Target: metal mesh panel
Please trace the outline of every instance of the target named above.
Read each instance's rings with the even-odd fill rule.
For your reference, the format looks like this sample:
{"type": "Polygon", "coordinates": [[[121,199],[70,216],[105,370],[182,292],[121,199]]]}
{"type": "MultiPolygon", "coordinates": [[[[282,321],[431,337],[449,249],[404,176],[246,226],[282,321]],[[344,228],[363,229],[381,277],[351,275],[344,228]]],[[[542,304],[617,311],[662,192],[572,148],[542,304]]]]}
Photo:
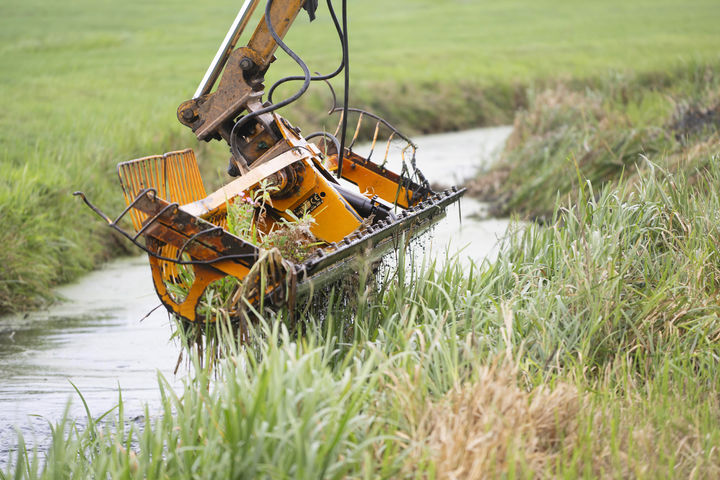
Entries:
{"type": "MultiPolygon", "coordinates": [[[[206,197],[206,192],[200,174],[195,155],[192,149],[170,152],[163,155],[149,156],[118,164],[118,172],[126,204],[129,205],[139,192],[147,188],[155,188],[158,196],[170,202],[176,202],[181,205],[196,201],[206,197]]],[[[166,280],[177,279],[179,273],[176,264],[164,260],[161,264],[163,276],[166,280]]],[[[148,215],[133,208],[129,213],[136,232],[141,228],[148,215]]],[[[161,249],[161,255],[166,257],[173,258],[177,255],[177,248],[167,245],[161,249]]]]}

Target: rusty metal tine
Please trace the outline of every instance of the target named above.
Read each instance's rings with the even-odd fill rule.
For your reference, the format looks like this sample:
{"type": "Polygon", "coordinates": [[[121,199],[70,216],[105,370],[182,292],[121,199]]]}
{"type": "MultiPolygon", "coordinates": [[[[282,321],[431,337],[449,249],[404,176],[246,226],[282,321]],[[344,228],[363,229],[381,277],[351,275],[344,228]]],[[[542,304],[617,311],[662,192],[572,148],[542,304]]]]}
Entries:
{"type": "MultiPolygon", "coordinates": [[[[164,163],[165,165],[164,159],[159,159],[154,162],[154,173],[155,177],[154,181],[158,184],[166,185],[167,180],[167,176],[164,163]]],[[[167,190],[167,188],[164,189],[167,190]]]]}
{"type": "Polygon", "coordinates": [[[185,197],[186,193],[181,182],[179,180],[184,174],[181,163],[177,161],[177,156],[165,154],[165,159],[168,174],[167,181],[169,190],[169,194],[173,200],[181,204],[186,203],[185,197]]]}
{"type": "Polygon", "coordinates": [[[113,222],[113,224],[117,224],[130,210],[134,208],[135,204],[139,201],[139,199],[151,192],[156,195],[157,193],[154,188],[149,188],[141,191],[133,200],[116,218],[113,222]]]}
{"type": "Polygon", "coordinates": [[[392,140],[396,132],[392,132],[388,139],[386,149],[385,156],[381,166],[385,167],[384,166],[387,162],[389,154],[389,152],[392,140]]]}
{"type": "Polygon", "coordinates": [[[184,194],[182,186],[178,180],[183,174],[175,156],[171,155],[165,154],[164,159],[166,167],[166,181],[168,188],[168,196],[173,198],[172,200],[182,205],[184,194]]]}
{"type": "Polygon", "coordinates": [[[138,231],[134,237],[135,240],[151,225],[163,214],[167,211],[172,208],[177,208],[180,206],[174,202],[169,204],[164,207],[156,214],[149,220],[146,221],[142,228],[138,231]]]}
{"type": "Polygon", "coordinates": [[[189,171],[188,166],[182,157],[177,157],[173,159],[176,166],[176,172],[182,175],[176,175],[175,179],[177,186],[182,193],[181,196],[181,204],[190,203],[190,199],[193,197],[192,190],[192,186],[189,177],[189,171]],[[181,181],[182,178],[185,181],[181,181]]]}
{"type": "MultiPolygon", "coordinates": [[[[140,178],[140,169],[135,162],[129,170],[131,181],[133,189],[132,194],[135,199],[137,196],[142,189],[142,184],[140,178]]],[[[142,226],[143,221],[146,216],[143,212],[135,212],[139,225],[135,230],[139,230],[142,226]]]]}
{"type": "Polygon", "coordinates": [[[99,216],[105,220],[109,225],[113,225],[113,221],[98,208],[89,201],[83,192],[77,191],[72,194],[75,196],[80,196],[84,203],[99,216]]]}
{"type": "Polygon", "coordinates": [[[197,190],[196,194],[196,198],[193,199],[193,201],[206,197],[206,192],[202,178],[200,174],[199,168],[197,162],[197,158],[192,150],[188,150],[188,154],[192,159],[193,166],[192,170],[197,190]]]}
{"type": "MultiPolygon", "coordinates": [[[[148,175],[147,171],[149,162],[140,162],[136,171],[137,180],[140,187],[144,189],[147,183],[145,179],[149,176],[148,175]]],[[[158,194],[162,197],[163,193],[160,185],[155,186],[158,190],[158,194]]]]}
{"type": "MultiPolygon", "coordinates": [[[[344,115],[344,111],[342,110],[340,110],[340,116],[338,124],[336,129],[333,135],[336,138],[339,132],[343,121],[344,115]]],[[[340,152],[338,152],[338,155],[340,155],[340,152]]]]}
{"type": "MultiPolygon", "coordinates": [[[[137,241],[137,236],[132,236],[120,227],[88,200],[83,192],[78,191],[73,194],[81,197],[86,205],[98,215],[107,221],[109,226],[129,240],[136,246],[151,256],[159,260],[180,265],[211,265],[218,262],[229,260],[233,261],[241,259],[256,258],[257,252],[246,254],[234,254],[221,256],[208,260],[196,260],[182,261],[161,255],[152,251],[146,246],[137,241]]],[[[131,208],[133,208],[134,204],[143,196],[150,192],[157,192],[152,188],[148,188],[143,190],[129,206],[118,216],[118,221],[131,208]]],[[[176,205],[170,204],[163,208],[163,212],[168,208],[176,205]]],[[[205,234],[208,230],[201,232],[205,234]]]]}
{"type": "Polygon", "coordinates": [[[360,113],[354,134],[354,135],[350,144],[348,148],[351,152],[353,147],[358,137],[363,120],[364,116],[364,113],[360,113]]]}
{"type": "Polygon", "coordinates": [[[180,197],[179,189],[176,181],[177,173],[173,156],[166,153],[163,157],[165,177],[167,188],[167,200],[177,202],[180,204],[184,203],[183,202],[180,197]]]}
{"type": "Polygon", "coordinates": [[[182,246],[178,251],[176,258],[179,260],[187,247],[191,242],[195,240],[199,237],[205,234],[217,231],[222,231],[221,227],[216,226],[196,233],[190,237],[188,239],[182,246]]]}
{"type": "MultiPolygon", "coordinates": [[[[140,177],[140,168],[137,164],[133,164],[130,172],[132,176],[133,184],[133,193],[134,199],[142,190],[142,183],[140,177]]],[[[134,212],[139,222],[139,225],[136,231],[140,229],[144,220],[147,217],[144,213],[137,211],[134,212]]]]}
{"type": "MultiPolygon", "coordinates": [[[[131,187],[130,188],[127,172],[127,167],[124,163],[118,166],[118,176],[119,176],[126,205],[130,204],[131,200],[129,191],[131,187]]],[[[135,215],[131,215],[131,220],[136,231],[140,226],[137,221],[135,215]]]]}
{"type": "Polygon", "coordinates": [[[380,124],[380,122],[376,122],[376,125],[374,133],[370,151],[367,157],[367,160],[370,161],[372,156],[373,155],[377,140],[379,132],[380,124]]]}
{"type": "MultiPolygon", "coordinates": [[[[410,138],[401,133],[398,129],[388,122],[381,117],[368,111],[357,108],[348,108],[348,112],[362,113],[372,118],[377,120],[398,136],[409,143],[414,144],[410,138]]],[[[343,111],[343,107],[334,107],[330,112],[330,114],[343,111]]]]}
{"type": "MultiPolygon", "coordinates": [[[[153,176],[152,181],[160,185],[166,186],[166,182],[167,181],[166,174],[164,157],[162,160],[160,159],[155,160],[151,166],[152,168],[152,174],[153,176]]],[[[167,189],[165,186],[165,191],[167,189]]]]}
{"type": "Polygon", "coordinates": [[[183,183],[183,187],[185,191],[185,196],[183,199],[183,203],[189,203],[195,200],[195,190],[192,177],[191,171],[192,169],[189,161],[186,156],[181,154],[177,159],[178,163],[182,165],[183,176],[182,178],[186,180],[183,183]]]}

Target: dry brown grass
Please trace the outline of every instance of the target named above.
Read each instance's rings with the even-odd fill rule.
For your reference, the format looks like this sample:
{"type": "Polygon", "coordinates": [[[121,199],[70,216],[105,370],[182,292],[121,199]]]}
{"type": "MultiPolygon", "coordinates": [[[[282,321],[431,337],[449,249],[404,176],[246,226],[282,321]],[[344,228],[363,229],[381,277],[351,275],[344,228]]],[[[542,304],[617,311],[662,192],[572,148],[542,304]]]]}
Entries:
{"type": "MultiPolygon", "coordinates": [[[[458,385],[440,398],[428,399],[418,406],[411,381],[396,391],[406,417],[405,432],[399,434],[409,447],[403,474],[409,478],[472,479],[508,477],[513,478],[548,478],[582,476],[590,478],[720,478],[720,447],[715,445],[706,428],[707,420],[682,406],[691,403],[680,392],[661,395],[651,401],[640,384],[630,386],[630,390],[613,395],[582,392],[572,384],[559,382],[551,386],[543,385],[530,389],[523,388],[517,369],[506,361],[478,368],[473,376],[476,380],[458,385]],[[656,408],[660,404],[667,404],[666,408],[656,408]]],[[[608,392],[613,389],[600,380],[596,385],[598,392],[608,392]]],[[[709,399],[717,413],[720,419],[720,400],[709,399]]]]}
{"type": "Polygon", "coordinates": [[[515,115],[513,126],[513,130],[506,143],[506,150],[513,150],[519,148],[533,136],[552,134],[555,130],[577,125],[586,129],[593,128],[603,129],[615,122],[623,122],[622,116],[610,112],[603,107],[603,97],[573,90],[565,84],[560,83],[556,86],[542,91],[533,99],[532,107],[515,115]]]}
{"type": "Polygon", "coordinates": [[[577,389],[569,384],[559,384],[551,389],[543,386],[528,391],[518,386],[516,370],[503,364],[502,366],[480,367],[476,373],[476,381],[457,386],[437,401],[428,401],[420,417],[416,419],[412,443],[415,448],[409,459],[410,469],[423,468],[424,460],[429,460],[434,466],[436,478],[457,479],[482,478],[515,471],[534,472],[546,471],[561,452],[574,444],[578,425],[577,417],[582,404],[582,398],[577,389]]]}

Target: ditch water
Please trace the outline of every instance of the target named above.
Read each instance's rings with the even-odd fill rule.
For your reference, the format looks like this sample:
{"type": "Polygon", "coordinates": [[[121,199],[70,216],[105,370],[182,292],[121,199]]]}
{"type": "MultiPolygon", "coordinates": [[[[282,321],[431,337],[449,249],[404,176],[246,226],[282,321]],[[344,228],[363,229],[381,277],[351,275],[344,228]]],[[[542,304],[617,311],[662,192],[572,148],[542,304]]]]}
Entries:
{"type": "MultiPolygon", "coordinates": [[[[183,377],[172,375],[179,353],[179,346],[170,340],[171,322],[166,312],[160,308],[149,314],[159,303],[154,291],[145,257],[117,260],[71,284],[57,289],[64,301],[48,309],[21,315],[0,318],[0,471],[4,469],[9,455],[16,447],[18,431],[22,432],[28,445],[46,445],[50,430],[48,422],[54,423],[62,418],[67,408],[69,417],[85,424],[86,413],[74,386],[81,392],[94,417],[116,406],[121,389],[126,419],[141,418],[147,403],[151,416],[159,407],[158,374],[162,375],[174,387],[181,387],[183,377]]],[[[415,139],[418,146],[418,164],[427,178],[440,185],[461,184],[494,158],[510,133],[511,127],[498,127],[420,137],[415,139]]],[[[444,255],[447,247],[467,263],[496,255],[499,239],[505,235],[509,221],[502,219],[483,219],[483,205],[466,197],[460,206],[450,207],[446,218],[435,227],[431,240],[424,250],[426,255],[444,255]]]]}

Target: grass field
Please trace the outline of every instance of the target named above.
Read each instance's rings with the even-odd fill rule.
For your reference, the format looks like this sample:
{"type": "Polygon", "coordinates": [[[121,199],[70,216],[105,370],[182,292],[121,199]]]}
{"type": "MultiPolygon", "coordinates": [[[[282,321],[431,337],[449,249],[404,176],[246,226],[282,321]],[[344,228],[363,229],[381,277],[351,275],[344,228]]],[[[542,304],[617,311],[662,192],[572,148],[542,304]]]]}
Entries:
{"type": "MultiPolygon", "coordinates": [[[[140,423],[123,417],[123,402],[104,419],[68,419],[56,426],[47,456],[22,444],[1,478],[396,478],[561,477],[716,478],[720,476],[720,332],[719,191],[720,109],[716,2],[544,2],[396,1],[392,6],[373,0],[353,4],[351,31],[355,99],[384,111],[392,122],[419,132],[512,121],[516,124],[502,163],[483,184],[502,209],[544,219],[507,239],[498,259],[467,269],[452,260],[440,267],[403,262],[382,290],[360,283],[355,305],[331,301],[324,319],[305,317],[302,337],[286,332],[282,318],[266,318],[249,346],[235,350],[231,337],[221,337],[227,355],[213,371],[200,368],[182,391],[173,392],[162,382],[164,414],[140,423]]],[[[176,105],[191,94],[237,6],[228,2],[208,8],[197,2],[85,2],[66,4],[19,2],[0,6],[0,83],[2,87],[0,190],[0,309],[21,309],[37,303],[53,284],[71,278],[122,249],[69,194],[83,188],[106,210],[120,207],[113,174],[116,161],[195,144],[174,118],[176,105]]],[[[315,26],[301,20],[289,39],[317,70],[328,70],[335,64],[337,43],[324,12],[315,26]]],[[[224,169],[226,155],[218,145],[202,149],[208,173],[224,169]]],[[[317,120],[327,97],[320,96],[287,117],[317,120]]],[[[278,63],[278,75],[294,71],[287,63],[278,63]]]]}
{"type": "Polygon", "coordinates": [[[413,280],[409,282],[400,268],[381,291],[361,282],[351,314],[345,302],[331,302],[324,320],[303,317],[304,332],[300,337],[288,333],[281,318],[268,318],[248,347],[236,348],[230,335],[220,335],[226,356],[213,372],[199,367],[183,391],[174,392],[161,380],[164,413],[138,421],[123,417],[121,394],[109,417],[84,420],[82,428],[71,418],[57,424],[47,454],[20,448],[4,475],[9,478],[485,478],[716,478],[720,472],[720,376],[719,267],[717,252],[720,170],[716,161],[694,179],[657,171],[634,184],[595,191],[587,184],[569,204],[559,204],[549,226],[530,225],[523,233],[510,236],[497,260],[467,269],[451,260],[443,265],[421,265],[399,260],[413,280]]]}
{"type": "MultiPolygon", "coordinates": [[[[50,286],[74,277],[123,249],[69,194],[82,188],[104,208],[113,211],[121,206],[113,169],[118,161],[197,144],[175,119],[176,106],[191,95],[235,13],[237,2],[221,1],[210,6],[197,2],[118,2],[81,0],[68,3],[8,0],[0,8],[0,90],[3,101],[0,122],[0,310],[24,309],[49,296],[50,286]]],[[[399,126],[425,132],[510,122],[515,108],[527,104],[526,87],[563,78],[589,80],[625,70],[663,72],[693,62],[716,61],[720,42],[715,29],[720,7],[715,1],[670,2],[532,2],[396,1],[389,11],[386,2],[374,0],[351,4],[351,48],[354,103],[369,106],[399,126]]],[[[300,18],[287,41],[305,57],[313,70],[329,71],[339,59],[338,43],[323,4],[315,25],[300,18]]],[[[317,87],[318,96],[285,113],[299,124],[320,123],[329,98],[321,87],[317,87]]],[[[225,164],[226,150],[217,143],[203,154],[207,172],[221,172],[225,164]]],[[[272,72],[276,76],[297,72],[287,59],[280,59],[272,72]]]]}

